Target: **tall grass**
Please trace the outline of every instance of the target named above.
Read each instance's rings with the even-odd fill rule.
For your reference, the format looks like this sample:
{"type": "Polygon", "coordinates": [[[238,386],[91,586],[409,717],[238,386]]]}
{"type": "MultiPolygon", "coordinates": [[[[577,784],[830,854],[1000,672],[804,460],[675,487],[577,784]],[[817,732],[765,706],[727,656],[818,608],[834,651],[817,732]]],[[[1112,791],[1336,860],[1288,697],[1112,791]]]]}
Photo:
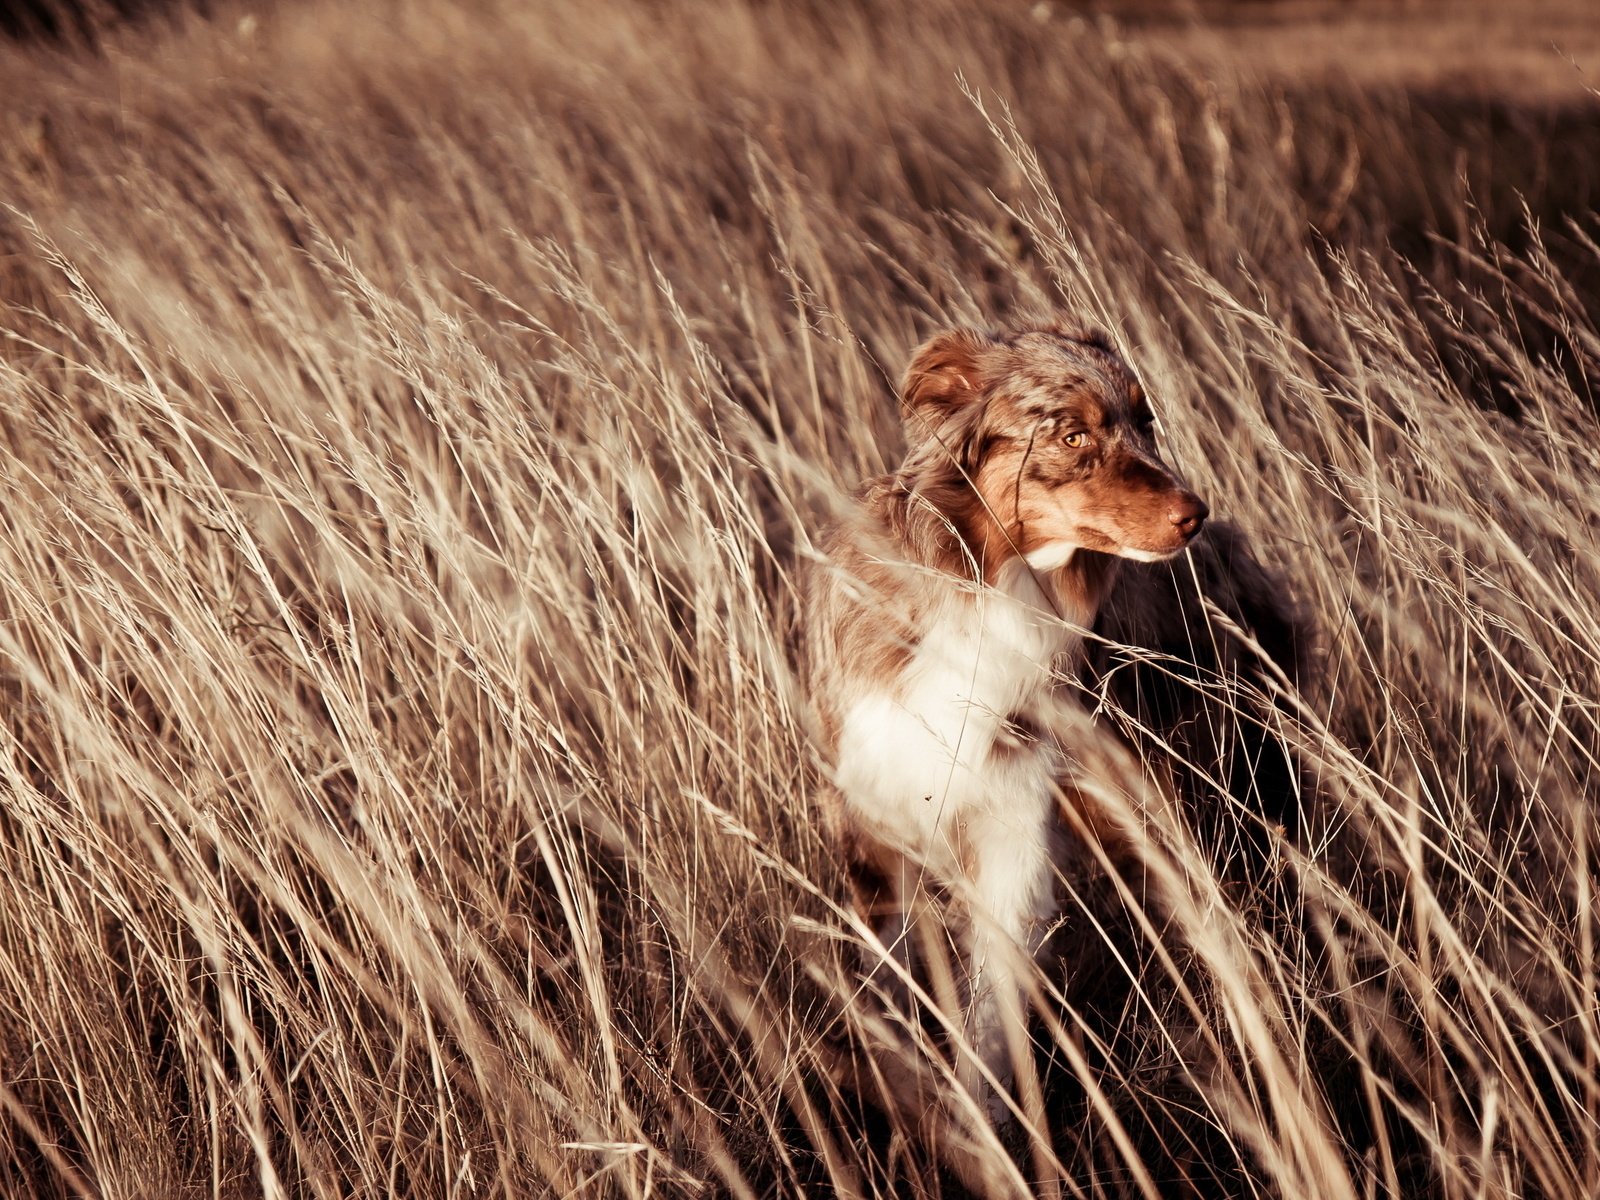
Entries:
{"type": "Polygon", "coordinates": [[[822,6],[324,0],[107,34],[97,51],[0,48],[0,403],[0,687],[0,1190],[34,1196],[961,1195],[1593,1196],[1600,1188],[1593,808],[1600,673],[1600,440],[1593,403],[1600,335],[1575,278],[1600,265],[1591,215],[1499,245],[1471,193],[1409,141],[1404,105],[1370,98],[1344,111],[1212,68],[1204,75],[1048,7],[822,6]],[[1191,761],[1176,795],[1164,735],[1072,731],[1089,783],[1143,830],[1137,862],[1063,862],[1064,925],[1034,980],[1039,1071],[1016,1127],[996,1136],[953,1099],[936,1017],[896,1019],[860,988],[839,872],[807,809],[819,772],[793,667],[797,569],[850,485],[900,453],[892,382],[910,345],[943,323],[1007,323],[1061,308],[1112,327],[1156,397],[1169,456],[1287,579],[1315,634],[1302,677],[1280,673],[1218,607],[1197,636],[1234,647],[1210,675],[1150,647],[1124,651],[1293,755],[1307,815],[1297,830],[1266,829],[1229,791],[1239,763],[1191,761]],[[1403,180],[1421,260],[1392,253],[1388,180],[1403,180]]]}

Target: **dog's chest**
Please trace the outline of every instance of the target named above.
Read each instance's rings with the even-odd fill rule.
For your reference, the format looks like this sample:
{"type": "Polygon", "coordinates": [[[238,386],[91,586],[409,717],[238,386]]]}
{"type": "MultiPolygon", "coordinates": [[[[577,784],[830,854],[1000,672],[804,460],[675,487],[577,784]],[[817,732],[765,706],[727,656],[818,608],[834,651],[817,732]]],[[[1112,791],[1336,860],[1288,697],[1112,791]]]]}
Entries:
{"type": "Polygon", "coordinates": [[[942,725],[942,709],[961,713],[969,726],[976,717],[980,725],[1001,720],[1020,706],[1031,706],[1050,684],[1055,661],[1065,646],[1065,631],[1034,606],[1005,595],[991,595],[978,602],[953,603],[931,621],[899,681],[902,706],[936,726],[942,725]]]}
{"type": "Polygon", "coordinates": [[[1053,681],[1054,667],[1076,639],[1055,615],[1030,571],[1004,575],[998,585],[977,595],[953,594],[928,614],[913,653],[890,688],[863,696],[844,717],[840,737],[837,780],[848,801],[886,824],[899,825],[908,820],[926,830],[971,805],[1006,808],[1036,799],[1047,790],[1053,767],[1047,747],[1015,744],[1011,717],[1035,714],[1053,681]]]}

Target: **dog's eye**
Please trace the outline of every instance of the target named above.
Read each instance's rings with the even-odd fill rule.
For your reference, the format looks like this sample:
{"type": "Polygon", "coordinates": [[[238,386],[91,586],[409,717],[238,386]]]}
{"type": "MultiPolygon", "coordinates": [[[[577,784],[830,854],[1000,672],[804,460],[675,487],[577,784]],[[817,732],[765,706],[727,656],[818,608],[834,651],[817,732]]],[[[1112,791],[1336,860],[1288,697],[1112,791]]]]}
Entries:
{"type": "Polygon", "coordinates": [[[1090,442],[1090,435],[1083,431],[1072,431],[1064,435],[1062,441],[1069,448],[1078,449],[1087,446],[1090,442]]]}

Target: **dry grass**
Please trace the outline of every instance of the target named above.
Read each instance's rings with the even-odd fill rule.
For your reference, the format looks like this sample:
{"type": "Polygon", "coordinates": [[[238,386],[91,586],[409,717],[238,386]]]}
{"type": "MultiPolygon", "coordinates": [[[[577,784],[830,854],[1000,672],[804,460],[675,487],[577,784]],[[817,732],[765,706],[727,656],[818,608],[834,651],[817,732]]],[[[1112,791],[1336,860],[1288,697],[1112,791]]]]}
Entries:
{"type": "Polygon", "coordinates": [[[997,1194],[1588,1197],[1600,1190],[1594,879],[1600,505],[1592,216],[1518,229],[1512,185],[1547,213],[1537,164],[1574,153],[1541,137],[1420,147],[1405,103],[1373,97],[1342,109],[1082,23],[925,4],[823,12],[730,3],[317,4],[109,37],[100,55],[1,47],[0,450],[0,1191],[32,1196],[959,1195],[954,1162],[997,1194]],[[838,876],[806,813],[817,770],[791,665],[795,567],[846,487],[898,452],[891,378],[912,343],[940,323],[1002,321],[1064,307],[1114,327],[1158,399],[1169,454],[1288,577],[1319,633],[1303,686],[1253,667],[1248,635],[1213,624],[1241,668],[1213,676],[1145,649],[1146,671],[1186,673],[1208,716],[1294,754],[1311,814],[1295,837],[1254,827],[1237,763],[1192,762],[1180,804],[1150,803],[1163,755],[1078,735],[1112,803],[1131,798],[1148,835],[1138,864],[1067,863],[1063,949],[1038,972],[1039,1091],[1005,1140],[966,1125],[959,1106],[889,1117],[860,1047],[897,1041],[905,1071],[938,1092],[943,1053],[855,993],[838,876]]]}

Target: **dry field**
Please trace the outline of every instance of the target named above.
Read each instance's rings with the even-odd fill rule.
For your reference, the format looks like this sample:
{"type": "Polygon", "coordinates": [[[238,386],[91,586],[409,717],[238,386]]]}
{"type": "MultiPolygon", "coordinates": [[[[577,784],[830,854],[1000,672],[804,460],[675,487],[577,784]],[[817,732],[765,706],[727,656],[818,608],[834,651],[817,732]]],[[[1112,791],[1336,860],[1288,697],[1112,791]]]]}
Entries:
{"type": "Polygon", "coordinates": [[[727,0],[303,0],[111,29],[92,44],[0,43],[0,1194],[22,1197],[549,1197],[992,1196],[1592,1198],[1600,1193],[1595,797],[1600,776],[1600,244],[1600,57],[1578,5],[1550,0],[1515,23],[1437,3],[1351,10],[1312,50],[1291,29],[1330,10],[1143,6],[1120,22],[1047,5],[727,0]],[[1167,453],[1280,576],[1303,616],[1299,648],[1185,559],[1158,570],[1191,616],[1187,641],[1107,624],[1071,741],[1101,797],[1143,829],[1135,860],[1102,861],[1085,845],[1061,864],[1065,912],[1033,982],[1037,1070],[1000,1135],[952,1098],[938,1013],[890,1013],[851,972],[860,932],[807,806],[819,772],[794,671],[797,570],[851,486],[901,450],[893,382],[911,345],[942,324],[1013,322],[1064,308],[1111,328],[1155,396],[1167,453]]]}

